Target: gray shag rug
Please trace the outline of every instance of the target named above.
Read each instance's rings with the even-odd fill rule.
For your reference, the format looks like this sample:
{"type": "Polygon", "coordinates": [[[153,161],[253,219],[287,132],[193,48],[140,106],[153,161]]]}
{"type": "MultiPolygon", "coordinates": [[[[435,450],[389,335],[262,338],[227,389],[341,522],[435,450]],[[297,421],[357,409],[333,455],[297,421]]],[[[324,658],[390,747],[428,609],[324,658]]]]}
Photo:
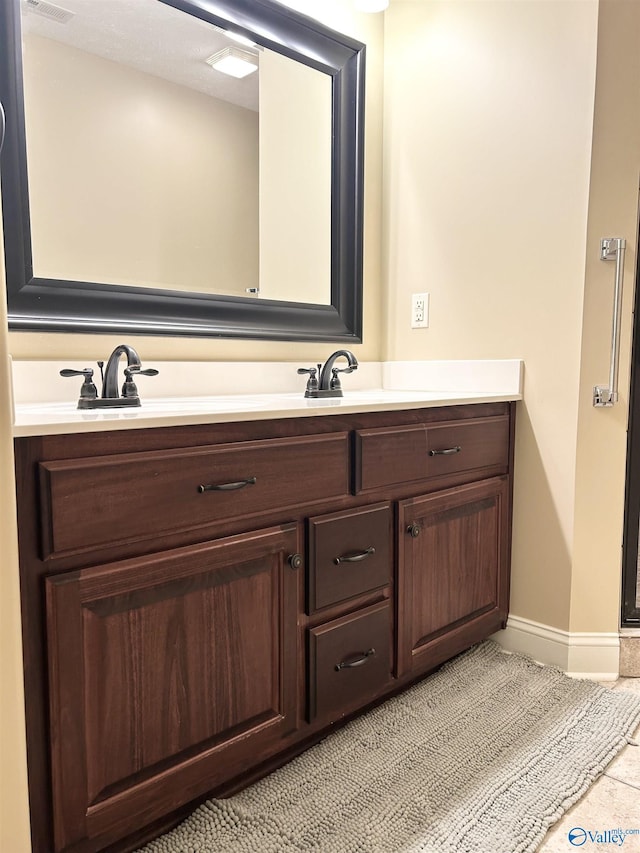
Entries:
{"type": "Polygon", "coordinates": [[[524,656],[505,653],[489,640],[457,658],[425,680],[344,727],[278,771],[231,798],[207,801],[176,829],[144,847],[144,853],[417,853],[520,853],[535,850],[549,828],[587,789],[625,744],[640,719],[640,696],[569,678],[554,668],[540,666],[524,656]]]}

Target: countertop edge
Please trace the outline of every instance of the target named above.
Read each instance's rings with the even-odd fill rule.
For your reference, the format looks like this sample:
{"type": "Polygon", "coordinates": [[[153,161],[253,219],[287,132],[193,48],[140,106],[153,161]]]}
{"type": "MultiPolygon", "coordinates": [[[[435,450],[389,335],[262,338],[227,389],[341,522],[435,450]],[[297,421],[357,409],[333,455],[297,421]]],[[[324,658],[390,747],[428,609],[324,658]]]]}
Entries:
{"type": "MultiPolygon", "coordinates": [[[[52,415],[48,423],[44,414],[24,415],[20,406],[16,406],[16,422],[13,426],[13,438],[82,433],[228,423],[373,412],[396,411],[424,408],[502,402],[514,402],[522,399],[522,394],[511,393],[479,392],[432,393],[406,392],[406,399],[398,399],[404,392],[391,392],[394,399],[384,400],[385,392],[381,390],[379,399],[365,401],[350,400],[348,395],[338,400],[283,399],[282,395],[273,395],[272,405],[265,399],[262,406],[243,404],[241,394],[236,408],[226,408],[222,411],[145,412],[143,407],[135,411],[124,409],[105,412],[71,412],[65,415],[52,415]]],[[[215,408],[215,397],[211,405],[215,408]]]]}

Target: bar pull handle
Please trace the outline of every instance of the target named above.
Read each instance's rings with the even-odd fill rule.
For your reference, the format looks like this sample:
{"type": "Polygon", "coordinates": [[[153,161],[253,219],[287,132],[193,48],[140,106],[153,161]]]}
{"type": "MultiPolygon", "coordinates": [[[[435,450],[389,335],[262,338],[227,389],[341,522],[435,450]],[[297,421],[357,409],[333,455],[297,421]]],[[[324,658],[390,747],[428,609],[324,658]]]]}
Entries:
{"type": "Polygon", "coordinates": [[[206,485],[198,485],[198,492],[203,493],[209,491],[235,491],[256,483],[256,477],[251,477],[241,481],[220,484],[206,485]]]}
{"type": "Polygon", "coordinates": [[[615,260],[615,274],[611,347],[610,364],[608,385],[596,385],[593,389],[593,407],[612,407],[618,400],[618,382],[622,304],[624,265],[626,242],[624,238],[615,237],[601,239],[600,259],[604,261],[615,260]]]}
{"type": "Polygon", "coordinates": [[[341,555],[334,558],[334,562],[337,566],[342,563],[352,563],[359,562],[375,554],[375,547],[371,546],[362,551],[341,555]]]}
{"type": "Polygon", "coordinates": [[[453,455],[458,453],[462,450],[461,446],[450,447],[452,448],[440,449],[433,449],[429,451],[429,456],[433,457],[440,455],[446,456],[453,455]]]}
{"type": "Polygon", "coordinates": [[[370,657],[374,656],[376,652],[374,648],[367,649],[368,650],[353,657],[342,661],[335,665],[335,670],[339,672],[344,669],[349,669],[358,667],[364,665],[370,657]]]}

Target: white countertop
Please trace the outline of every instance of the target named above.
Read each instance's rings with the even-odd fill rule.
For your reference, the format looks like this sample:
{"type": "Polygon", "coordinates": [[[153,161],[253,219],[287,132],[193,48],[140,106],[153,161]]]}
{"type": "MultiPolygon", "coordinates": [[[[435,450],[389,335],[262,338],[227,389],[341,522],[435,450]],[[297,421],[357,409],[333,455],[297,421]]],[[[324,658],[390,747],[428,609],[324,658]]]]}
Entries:
{"type": "Polygon", "coordinates": [[[411,362],[369,363],[343,381],[343,398],[309,399],[304,398],[304,384],[289,364],[252,365],[252,370],[241,364],[165,364],[160,366],[166,385],[139,384],[142,403],[139,408],[117,408],[102,410],[78,410],[75,395],[80,388],[59,377],[58,364],[50,362],[13,363],[15,405],[13,433],[15,437],[86,432],[303,417],[349,413],[402,410],[417,408],[522,400],[523,363],[518,360],[505,361],[411,362]],[[176,385],[174,371],[193,377],[191,388],[181,381],[181,396],[149,396],[154,391],[168,390],[176,385]],[[41,381],[52,396],[46,403],[32,398],[35,381],[41,381]],[[274,393],[253,393],[247,375],[258,379],[257,385],[265,386],[265,376],[274,387],[274,393]],[[216,392],[206,396],[186,396],[195,385],[199,388],[210,387],[216,392]],[[18,391],[28,388],[32,399],[21,399],[18,391]],[[223,393],[230,385],[244,393],[223,393]],[[291,375],[298,390],[289,392],[291,375]]]}
{"type": "Polygon", "coordinates": [[[344,398],[316,399],[305,399],[301,393],[288,394],[238,395],[204,397],[152,399],[144,400],[139,408],[117,408],[106,410],[78,410],[75,403],[16,404],[14,436],[76,433],[81,432],[218,423],[365,412],[386,411],[476,403],[487,403],[520,399],[519,395],[476,392],[472,393],[415,392],[372,389],[374,390],[345,392],[344,398]]]}

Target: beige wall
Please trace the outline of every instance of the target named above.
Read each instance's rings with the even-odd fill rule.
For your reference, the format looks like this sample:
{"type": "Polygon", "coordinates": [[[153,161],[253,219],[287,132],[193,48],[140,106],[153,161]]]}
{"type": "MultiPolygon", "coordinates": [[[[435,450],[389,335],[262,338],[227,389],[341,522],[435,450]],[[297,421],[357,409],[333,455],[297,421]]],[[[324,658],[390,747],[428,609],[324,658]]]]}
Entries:
{"type": "Polygon", "coordinates": [[[26,116],[34,267],[34,275],[240,295],[258,283],[258,113],[48,39],[28,34],[23,41],[26,116]]]}
{"type": "Polygon", "coordinates": [[[525,400],[518,410],[512,594],[512,613],[562,629],[569,628],[579,389],[586,236],[596,57],[597,3],[473,0],[392,1],[385,25],[384,181],[388,331],[387,355],[390,359],[525,358],[525,400]],[[410,295],[417,290],[431,292],[430,329],[409,329],[410,295]]]}
{"type": "Polygon", "coordinates": [[[385,27],[385,271],[388,281],[388,358],[525,358],[525,402],[520,406],[517,434],[512,613],[561,629],[586,632],[614,632],[618,629],[631,325],[636,251],[640,146],[640,3],[605,0],[599,6],[594,2],[425,2],[393,0],[385,27]],[[592,385],[607,381],[614,267],[598,260],[599,241],[604,236],[626,236],[627,252],[619,404],[613,409],[593,409],[592,385]],[[409,330],[410,293],[423,290],[431,292],[431,327],[427,330],[409,330]]]}
{"type": "Polygon", "coordinates": [[[598,61],[587,245],[587,259],[582,336],[573,557],[570,630],[575,631],[616,631],[620,605],[621,553],[626,455],[626,430],[629,401],[629,370],[638,226],[638,190],[640,171],[640,3],[623,0],[602,0],[599,10],[598,61]],[[620,371],[620,403],[613,409],[594,409],[591,403],[592,385],[607,383],[614,276],[614,264],[598,260],[600,239],[613,236],[626,237],[627,243],[620,371]]]}
{"type": "MultiPolygon", "coordinates": [[[[0,251],[0,506],[2,510],[0,514],[0,649],[0,850],[10,853],[26,853],[31,848],[28,815],[22,659],[17,546],[17,535],[15,523],[15,498],[13,444],[11,438],[10,387],[6,333],[6,303],[4,283],[4,256],[0,251]]],[[[0,220],[0,239],[2,236],[2,224],[0,220]]]]}

